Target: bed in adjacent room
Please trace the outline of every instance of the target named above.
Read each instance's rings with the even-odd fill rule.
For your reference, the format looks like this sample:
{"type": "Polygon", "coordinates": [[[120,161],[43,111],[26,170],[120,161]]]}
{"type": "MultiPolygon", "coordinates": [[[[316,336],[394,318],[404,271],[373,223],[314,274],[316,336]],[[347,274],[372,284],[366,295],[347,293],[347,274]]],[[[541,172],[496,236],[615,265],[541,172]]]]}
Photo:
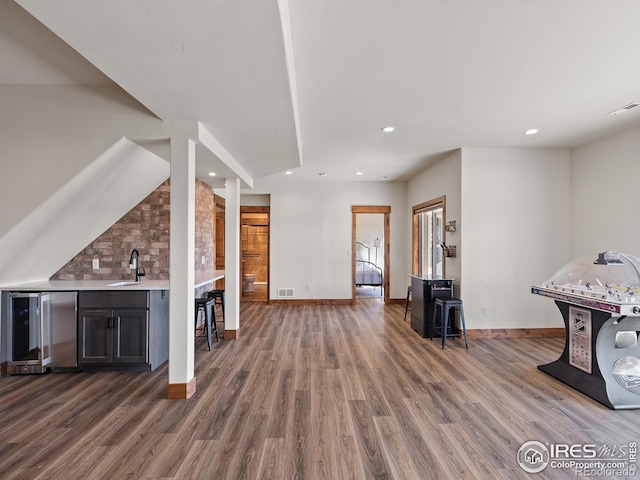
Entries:
{"type": "Polygon", "coordinates": [[[356,254],[355,277],[356,287],[380,287],[380,296],[382,296],[383,274],[383,269],[371,261],[370,248],[366,245],[360,242],[356,242],[356,254]]]}

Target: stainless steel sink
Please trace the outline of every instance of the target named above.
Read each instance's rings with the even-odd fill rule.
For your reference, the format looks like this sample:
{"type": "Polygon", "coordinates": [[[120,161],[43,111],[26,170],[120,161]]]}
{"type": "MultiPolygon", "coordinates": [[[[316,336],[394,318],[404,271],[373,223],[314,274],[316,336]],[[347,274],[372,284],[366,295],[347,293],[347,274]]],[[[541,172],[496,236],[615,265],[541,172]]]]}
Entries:
{"type": "Polygon", "coordinates": [[[117,282],[109,284],[108,285],[108,286],[113,287],[124,286],[133,285],[137,285],[143,282],[129,281],[119,281],[121,282],[117,282]]]}

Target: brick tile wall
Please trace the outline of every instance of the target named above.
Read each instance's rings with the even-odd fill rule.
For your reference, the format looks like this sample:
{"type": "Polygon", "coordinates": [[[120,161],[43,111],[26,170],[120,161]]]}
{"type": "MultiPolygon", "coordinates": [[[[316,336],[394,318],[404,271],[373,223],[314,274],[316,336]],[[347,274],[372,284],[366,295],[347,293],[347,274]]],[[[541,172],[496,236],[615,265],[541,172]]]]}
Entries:
{"type": "MultiPolygon", "coordinates": [[[[133,273],[128,267],[131,250],[135,248],[140,252],[140,264],[146,273],[145,279],[154,280],[165,280],[169,277],[170,187],[168,180],[153,192],[52,276],[50,280],[133,280],[133,273]],[[99,269],[94,270],[91,263],[95,257],[100,261],[99,269]]],[[[211,268],[214,260],[213,212],[214,206],[212,189],[201,181],[196,182],[196,229],[195,266],[196,270],[211,268]],[[204,254],[207,264],[201,265],[201,258],[204,254]]]]}
{"type": "Polygon", "coordinates": [[[195,190],[195,247],[194,252],[195,272],[211,270],[215,264],[214,245],[214,217],[215,207],[213,190],[206,183],[197,180],[195,190]],[[202,257],[205,256],[205,263],[202,265],[202,257]]]}

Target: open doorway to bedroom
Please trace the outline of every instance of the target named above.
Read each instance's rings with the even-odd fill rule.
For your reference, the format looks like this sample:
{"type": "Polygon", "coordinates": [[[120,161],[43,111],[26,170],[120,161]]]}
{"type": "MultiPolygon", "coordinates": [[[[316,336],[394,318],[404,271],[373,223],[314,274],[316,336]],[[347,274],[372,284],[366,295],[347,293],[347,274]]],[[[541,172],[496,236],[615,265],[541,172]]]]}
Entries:
{"type": "Polygon", "coordinates": [[[356,299],[377,299],[389,303],[389,228],[390,206],[352,206],[352,213],[352,303],[356,304],[356,299]]]}

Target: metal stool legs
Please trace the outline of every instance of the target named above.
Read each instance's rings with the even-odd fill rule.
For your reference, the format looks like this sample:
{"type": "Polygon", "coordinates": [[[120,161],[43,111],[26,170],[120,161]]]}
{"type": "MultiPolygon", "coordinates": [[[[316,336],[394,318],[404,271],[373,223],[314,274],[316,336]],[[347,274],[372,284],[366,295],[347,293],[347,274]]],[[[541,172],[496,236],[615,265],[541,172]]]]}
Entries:
{"type": "Polygon", "coordinates": [[[464,336],[465,343],[465,347],[469,349],[466,331],[466,327],[462,300],[451,297],[444,298],[436,298],[433,311],[433,322],[430,339],[433,340],[434,333],[440,333],[442,340],[442,349],[445,349],[447,336],[451,337],[464,336]],[[453,313],[455,322],[455,315],[456,309],[459,310],[461,327],[456,333],[448,333],[449,327],[449,321],[453,313]]]}
{"type": "Polygon", "coordinates": [[[216,314],[215,307],[215,302],[207,302],[208,307],[210,311],[211,326],[210,330],[214,332],[216,338],[216,342],[219,342],[216,314]]]}
{"type": "Polygon", "coordinates": [[[411,286],[408,286],[407,291],[406,302],[405,306],[404,321],[406,321],[407,313],[409,309],[409,303],[411,295],[411,286]]]}
{"type": "Polygon", "coordinates": [[[204,311],[205,321],[203,329],[207,331],[206,332],[209,352],[211,349],[211,338],[212,332],[215,332],[216,342],[219,341],[216,321],[215,317],[214,300],[209,298],[199,298],[195,300],[195,321],[197,327],[198,314],[201,309],[204,311]],[[213,322],[211,321],[213,316],[213,322]]]}
{"type": "MultiPolygon", "coordinates": [[[[222,319],[223,325],[225,318],[225,290],[212,290],[207,293],[208,298],[213,300],[213,307],[212,305],[213,312],[214,322],[216,322],[216,305],[221,305],[222,309],[222,319]]],[[[217,329],[217,322],[216,324],[216,331],[217,329]]]]}

